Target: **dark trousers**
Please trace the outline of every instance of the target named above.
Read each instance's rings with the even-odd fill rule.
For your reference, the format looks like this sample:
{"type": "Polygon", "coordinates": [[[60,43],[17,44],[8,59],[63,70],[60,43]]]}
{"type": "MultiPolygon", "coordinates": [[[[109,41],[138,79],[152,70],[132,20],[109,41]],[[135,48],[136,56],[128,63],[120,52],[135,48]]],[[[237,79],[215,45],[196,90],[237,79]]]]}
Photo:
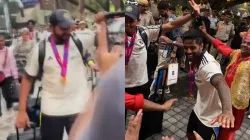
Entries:
{"type": "Polygon", "coordinates": [[[146,84],[144,85],[131,88],[125,88],[125,92],[126,92],[132,95],[141,94],[143,94],[145,99],[146,98],[147,98],[150,92],[148,85],[149,84],[146,84]]]}
{"type": "Polygon", "coordinates": [[[68,135],[70,132],[70,130],[77,116],[77,114],[65,116],[50,116],[43,114],[42,115],[41,130],[41,134],[42,140],[62,140],[63,138],[64,128],[66,128],[66,131],[68,135]]]}

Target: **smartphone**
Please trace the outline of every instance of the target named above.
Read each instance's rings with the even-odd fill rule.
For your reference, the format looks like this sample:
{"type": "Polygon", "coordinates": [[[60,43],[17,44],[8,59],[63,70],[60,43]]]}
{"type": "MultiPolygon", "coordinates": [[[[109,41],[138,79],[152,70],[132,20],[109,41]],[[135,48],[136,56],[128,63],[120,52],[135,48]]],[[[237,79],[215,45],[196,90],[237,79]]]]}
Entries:
{"type": "Polygon", "coordinates": [[[112,47],[117,46],[124,47],[125,28],[125,12],[111,12],[113,13],[108,13],[105,15],[107,26],[107,33],[109,48],[111,51],[112,47]]]}

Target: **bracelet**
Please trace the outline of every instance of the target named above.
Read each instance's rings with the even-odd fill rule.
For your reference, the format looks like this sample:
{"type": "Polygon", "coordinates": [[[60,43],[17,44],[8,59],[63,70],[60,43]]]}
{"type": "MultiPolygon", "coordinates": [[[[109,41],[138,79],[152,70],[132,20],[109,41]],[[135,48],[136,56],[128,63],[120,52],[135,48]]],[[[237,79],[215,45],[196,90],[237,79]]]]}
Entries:
{"type": "Polygon", "coordinates": [[[93,59],[92,61],[91,59],[88,63],[89,66],[93,65],[94,63],[93,59]]]}

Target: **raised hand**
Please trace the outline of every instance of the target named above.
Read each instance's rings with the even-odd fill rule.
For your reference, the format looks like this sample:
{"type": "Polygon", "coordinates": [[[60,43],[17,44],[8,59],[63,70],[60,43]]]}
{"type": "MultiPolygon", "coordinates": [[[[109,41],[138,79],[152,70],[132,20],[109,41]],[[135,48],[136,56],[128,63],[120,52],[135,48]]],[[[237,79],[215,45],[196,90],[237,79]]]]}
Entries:
{"type": "Polygon", "coordinates": [[[199,28],[202,33],[207,33],[206,28],[205,26],[200,26],[199,28]]]}
{"type": "Polygon", "coordinates": [[[200,15],[200,6],[197,4],[196,4],[194,0],[189,0],[190,5],[194,11],[197,17],[198,16],[200,15]]]}
{"type": "Polygon", "coordinates": [[[98,25],[99,27],[97,35],[98,43],[98,47],[96,52],[97,54],[97,63],[98,69],[101,73],[101,74],[105,73],[119,60],[120,56],[122,53],[122,47],[113,47],[110,53],[108,50],[108,46],[107,33],[107,25],[105,21],[105,12],[101,12],[97,14],[96,13],[95,21],[98,25]]]}

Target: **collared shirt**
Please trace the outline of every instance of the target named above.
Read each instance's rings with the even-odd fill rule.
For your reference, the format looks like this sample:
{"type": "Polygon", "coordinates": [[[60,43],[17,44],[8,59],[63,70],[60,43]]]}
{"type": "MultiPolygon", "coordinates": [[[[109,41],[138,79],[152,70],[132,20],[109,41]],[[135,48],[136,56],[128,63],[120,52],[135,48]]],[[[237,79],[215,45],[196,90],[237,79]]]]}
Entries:
{"type": "Polygon", "coordinates": [[[148,26],[155,25],[155,23],[152,13],[148,11],[145,12],[147,13],[140,14],[140,21],[139,25],[142,26],[148,26]]]}
{"type": "Polygon", "coordinates": [[[217,38],[221,40],[221,41],[225,41],[229,40],[230,35],[234,35],[235,34],[234,25],[231,23],[225,24],[225,22],[219,22],[218,25],[218,30],[215,36],[217,38]]]}

